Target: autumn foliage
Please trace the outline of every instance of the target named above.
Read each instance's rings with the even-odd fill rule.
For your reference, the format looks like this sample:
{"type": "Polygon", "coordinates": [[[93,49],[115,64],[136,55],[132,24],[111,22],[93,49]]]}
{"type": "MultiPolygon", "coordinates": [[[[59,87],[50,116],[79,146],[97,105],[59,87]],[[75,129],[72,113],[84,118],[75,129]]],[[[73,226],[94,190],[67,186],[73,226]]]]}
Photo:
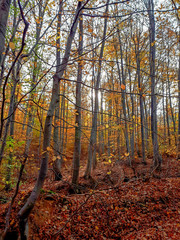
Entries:
{"type": "Polygon", "coordinates": [[[68,1],[58,0],[6,1],[0,0],[0,169],[0,239],[63,239],[179,239],[180,226],[179,217],[180,157],[180,74],[179,35],[179,0],[156,1],[152,0],[124,1],[105,0],[99,1],[90,0],[68,1]]]}

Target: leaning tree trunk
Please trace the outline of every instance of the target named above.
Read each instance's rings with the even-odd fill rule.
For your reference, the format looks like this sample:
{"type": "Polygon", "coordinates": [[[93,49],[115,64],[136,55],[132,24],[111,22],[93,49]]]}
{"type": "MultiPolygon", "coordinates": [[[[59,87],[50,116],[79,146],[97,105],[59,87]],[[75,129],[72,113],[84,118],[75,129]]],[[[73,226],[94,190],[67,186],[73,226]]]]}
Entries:
{"type": "MultiPolygon", "coordinates": [[[[80,1],[79,0],[78,5],[75,14],[74,20],[71,27],[69,35],[67,40],[65,52],[62,62],[60,70],[58,74],[56,73],[53,77],[53,86],[51,100],[49,108],[47,114],[45,122],[44,132],[43,151],[41,162],[41,165],[37,181],[33,190],[30,195],[30,196],[25,204],[20,210],[18,214],[20,222],[20,226],[21,238],[23,239],[27,239],[27,237],[25,233],[25,229],[27,222],[28,217],[30,213],[33,208],[36,201],[40,193],[40,189],[41,189],[44,183],[47,172],[48,166],[48,160],[49,156],[48,152],[50,144],[51,135],[52,123],[55,107],[58,100],[58,84],[61,79],[62,78],[67,66],[70,55],[71,48],[74,37],[76,32],[78,20],[79,15],[83,7],[82,6],[82,2],[80,1]]],[[[87,0],[85,4],[83,6],[87,5],[88,0],[87,0]]]]}

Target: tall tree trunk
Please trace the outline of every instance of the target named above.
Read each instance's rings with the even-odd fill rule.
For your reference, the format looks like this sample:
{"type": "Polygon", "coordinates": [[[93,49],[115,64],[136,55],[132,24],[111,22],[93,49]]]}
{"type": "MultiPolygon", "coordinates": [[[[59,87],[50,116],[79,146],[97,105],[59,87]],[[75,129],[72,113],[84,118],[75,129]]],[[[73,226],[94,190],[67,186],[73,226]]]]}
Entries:
{"type": "MultiPolygon", "coordinates": [[[[178,49],[179,53],[179,63],[178,78],[178,134],[177,149],[177,158],[180,159],[180,30],[179,31],[179,40],[178,45],[179,51],[178,49]]],[[[179,27],[180,25],[180,19],[179,21],[179,27]]],[[[180,29],[180,27],[178,28],[180,29]]]]}
{"type": "Polygon", "coordinates": [[[166,117],[165,108],[164,93],[164,82],[162,82],[162,91],[163,97],[162,101],[163,107],[163,119],[164,131],[164,135],[163,133],[164,137],[164,143],[166,146],[166,117]]]}
{"type": "MultiPolygon", "coordinates": [[[[95,167],[96,163],[96,150],[97,132],[97,119],[98,115],[99,103],[98,95],[100,83],[101,75],[101,71],[103,54],[104,50],[106,33],[107,29],[107,17],[106,17],[104,21],[104,27],[103,38],[100,53],[98,64],[98,71],[96,83],[95,94],[95,102],[93,118],[92,123],[92,127],[91,131],[90,142],[88,150],[88,161],[85,173],[85,178],[89,178],[91,174],[92,167],[95,167]]],[[[106,8],[105,12],[105,16],[107,16],[108,11],[109,0],[107,0],[106,8]]]]}
{"type": "Polygon", "coordinates": [[[173,0],[171,0],[172,3],[176,11],[175,13],[176,15],[179,28],[178,29],[178,45],[179,61],[178,78],[178,129],[177,146],[177,159],[180,159],[180,19],[178,11],[178,8],[175,1],[173,0]]]}
{"type": "Polygon", "coordinates": [[[168,54],[167,58],[168,62],[167,67],[167,73],[168,87],[168,91],[169,101],[171,116],[172,117],[173,129],[174,131],[173,132],[175,144],[177,146],[176,131],[175,117],[174,116],[172,104],[171,95],[171,87],[169,73],[169,67],[170,63],[169,52],[169,48],[168,50],[168,54]]]}
{"type": "Polygon", "coordinates": [[[103,106],[103,100],[104,94],[103,96],[103,91],[101,91],[101,108],[100,106],[101,110],[101,115],[100,124],[101,128],[100,133],[101,134],[100,139],[100,144],[101,148],[100,146],[101,152],[101,154],[104,154],[104,121],[103,106]]]}
{"type": "MultiPolygon", "coordinates": [[[[111,142],[112,134],[112,101],[111,96],[109,96],[108,103],[108,156],[109,158],[112,150],[112,140],[111,142]]],[[[111,70],[111,75],[109,81],[111,80],[112,82],[109,82],[109,88],[111,91],[111,86],[113,85],[113,66],[111,70]]],[[[110,92],[109,95],[111,94],[110,92]]]]}
{"type": "Polygon", "coordinates": [[[150,69],[151,89],[151,129],[153,148],[153,153],[154,163],[154,167],[160,168],[162,163],[162,158],[159,152],[159,147],[157,133],[157,109],[156,92],[155,73],[155,68],[156,52],[155,33],[155,27],[154,8],[154,0],[144,0],[148,11],[149,18],[150,44],[150,69]]]}
{"type": "Polygon", "coordinates": [[[75,139],[74,148],[73,165],[73,169],[72,184],[76,185],[78,184],[79,170],[80,165],[81,147],[81,89],[82,77],[83,63],[82,59],[83,49],[83,17],[84,16],[80,15],[79,22],[79,46],[78,53],[79,57],[78,68],[78,73],[76,87],[76,110],[75,131],[75,139]]]}
{"type": "MultiPolygon", "coordinates": [[[[55,108],[54,127],[54,133],[53,137],[54,145],[54,152],[55,160],[53,164],[53,168],[55,175],[55,179],[56,181],[61,179],[62,177],[61,172],[62,160],[62,156],[60,153],[60,146],[59,127],[59,117],[60,99],[60,82],[58,82],[58,99],[55,108]]],[[[59,5],[57,21],[57,28],[56,47],[56,62],[57,66],[56,67],[56,73],[58,74],[60,67],[61,62],[60,59],[60,29],[61,25],[62,9],[63,4],[62,0],[59,0],[59,5]]]]}
{"type": "Polygon", "coordinates": [[[142,90],[141,75],[140,56],[140,50],[139,46],[140,36],[137,36],[138,41],[137,46],[135,42],[135,45],[136,57],[137,71],[138,85],[140,97],[140,112],[141,128],[141,138],[142,154],[142,161],[145,165],[146,164],[145,153],[145,149],[144,132],[144,110],[143,99],[142,90]]]}
{"type": "Polygon", "coordinates": [[[178,8],[174,0],[171,0],[173,5],[174,5],[176,11],[176,15],[179,28],[178,29],[178,46],[179,60],[178,58],[179,62],[178,77],[178,131],[177,146],[177,159],[180,159],[180,19],[178,11],[178,8]]]}
{"type": "Polygon", "coordinates": [[[144,120],[145,127],[144,128],[144,133],[146,146],[147,154],[149,154],[149,134],[148,119],[149,115],[148,111],[147,107],[148,109],[148,105],[145,98],[143,100],[144,107],[144,111],[145,115],[144,120]]]}
{"type": "MultiPolygon", "coordinates": [[[[121,73],[120,70],[118,66],[118,70],[119,76],[120,78],[120,73],[122,77],[122,85],[120,85],[124,87],[121,87],[122,95],[122,103],[124,119],[125,129],[125,134],[126,148],[127,154],[131,154],[130,153],[129,141],[128,126],[127,116],[126,101],[126,87],[125,74],[123,60],[123,53],[121,37],[120,32],[118,27],[117,33],[118,31],[118,36],[120,48],[120,52],[121,68],[121,73]]],[[[131,159],[129,155],[128,155],[128,160],[130,166],[131,164],[131,159]]]]}

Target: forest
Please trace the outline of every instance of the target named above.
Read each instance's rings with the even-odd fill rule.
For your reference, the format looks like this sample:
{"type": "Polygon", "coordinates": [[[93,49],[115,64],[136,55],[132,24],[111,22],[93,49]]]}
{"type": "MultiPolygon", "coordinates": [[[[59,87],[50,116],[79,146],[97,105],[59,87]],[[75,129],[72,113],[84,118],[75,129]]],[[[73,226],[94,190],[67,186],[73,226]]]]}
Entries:
{"type": "Polygon", "coordinates": [[[101,240],[129,239],[180,240],[180,83],[180,0],[0,0],[0,240],[27,240],[96,239],[101,240]]]}

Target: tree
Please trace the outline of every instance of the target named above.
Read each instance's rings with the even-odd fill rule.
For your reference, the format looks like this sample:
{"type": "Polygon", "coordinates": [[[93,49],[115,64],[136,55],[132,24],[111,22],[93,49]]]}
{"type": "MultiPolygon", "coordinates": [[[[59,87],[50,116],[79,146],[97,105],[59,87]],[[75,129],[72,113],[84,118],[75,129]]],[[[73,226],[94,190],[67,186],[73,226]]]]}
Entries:
{"type": "Polygon", "coordinates": [[[47,114],[45,122],[44,131],[43,152],[41,161],[41,165],[37,181],[33,190],[25,205],[22,207],[18,214],[18,215],[20,219],[20,226],[21,238],[23,239],[27,239],[26,233],[25,231],[27,223],[27,220],[30,213],[33,208],[37,198],[38,198],[39,194],[44,182],[47,173],[48,165],[48,161],[49,153],[48,153],[50,145],[51,132],[53,116],[56,104],[58,101],[59,96],[58,95],[58,83],[61,79],[62,78],[67,66],[70,54],[72,42],[74,38],[76,32],[78,21],[78,19],[79,15],[83,8],[88,2],[87,0],[83,6],[81,1],[79,1],[77,7],[75,14],[74,20],[71,27],[67,41],[66,46],[66,48],[62,62],[58,73],[56,73],[53,77],[53,86],[51,100],[47,114]]]}
{"type": "MultiPolygon", "coordinates": [[[[57,123],[59,122],[59,113],[60,103],[59,105],[60,97],[60,82],[58,82],[58,87],[57,85],[58,91],[57,95],[58,94],[59,96],[56,105],[55,109],[54,126],[54,134],[53,138],[54,144],[54,150],[55,160],[53,166],[53,167],[55,174],[55,180],[59,180],[62,178],[61,171],[62,160],[62,156],[60,153],[60,142],[59,131],[59,127],[57,123]]],[[[57,24],[57,28],[56,47],[56,73],[58,74],[60,70],[61,63],[60,52],[60,32],[61,24],[62,12],[63,4],[62,0],[59,0],[58,20],[57,24]]],[[[61,107],[62,109],[62,106],[61,107]]]]}
{"type": "Polygon", "coordinates": [[[10,6],[11,4],[11,0],[1,0],[0,3],[0,66],[2,61],[3,56],[5,41],[6,30],[8,17],[9,13],[10,6]]]}
{"type": "Polygon", "coordinates": [[[178,131],[177,146],[177,159],[180,159],[180,18],[178,12],[178,8],[175,1],[173,0],[171,0],[172,3],[175,8],[176,12],[175,14],[176,14],[178,25],[179,26],[178,29],[178,37],[179,35],[178,42],[178,48],[179,56],[178,61],[179,61],[178,65],[179,63],[178,74],[178,131]]]}
{"type": "Polygon", "coordinates": [[[162,163],[162,158],[159,152],[159,147],[157,133],[157,110],[156,91],[155,72],[155,65],[156,57],[155,50],[156,52],[155,33],[155,27],[154,8],[154,1],[152,0],[144,0],[146,7],[148,11],[149,19],[149,31],[150,51],[150,69],[151,89],[151,130],[153,147],[154,167],[160,168],[162,163]]]}
{"type": "MultiPolygon", "coordinates": [[[[99,106],[99,102],[98,95],[101,77],[101,71],[103,54],[104,50],[106,33],[107,29],[107,17],[106,17],[104,21],[104,27],[103,34],[102,43],[100,51],[99,59],[98,64],[98,69],[97,78],[95,86],[95,103],[93,115],[92,124],[91,134],[90,141],[88,149],[88,159],[87,166],[85,174],[85,178],[89,178],[90,177],[92,168],[94,168],[96,164],[96,153],[97,135],[97,122],[99,106]]],[[[107,16],[108,11],[109,0],[107,0],[107,2],[105,12],[105,16],[107,16]]]]}
{"type": "Polygon", "coordinates": [[[73,170],[72,183],[73,185],[77,185],[78,181],[79,171],[80,164],[81,148],[81,104],[81,88],[82,78],[83,62],[82,58],[83,50],[83,17],[84,16],[80,15],[79,20],[79,46],[78,53],[79,57],[78,68],[78,73],[76,87],[76,108],[75,132],[74,154],[73,159],[73,170]]]}

